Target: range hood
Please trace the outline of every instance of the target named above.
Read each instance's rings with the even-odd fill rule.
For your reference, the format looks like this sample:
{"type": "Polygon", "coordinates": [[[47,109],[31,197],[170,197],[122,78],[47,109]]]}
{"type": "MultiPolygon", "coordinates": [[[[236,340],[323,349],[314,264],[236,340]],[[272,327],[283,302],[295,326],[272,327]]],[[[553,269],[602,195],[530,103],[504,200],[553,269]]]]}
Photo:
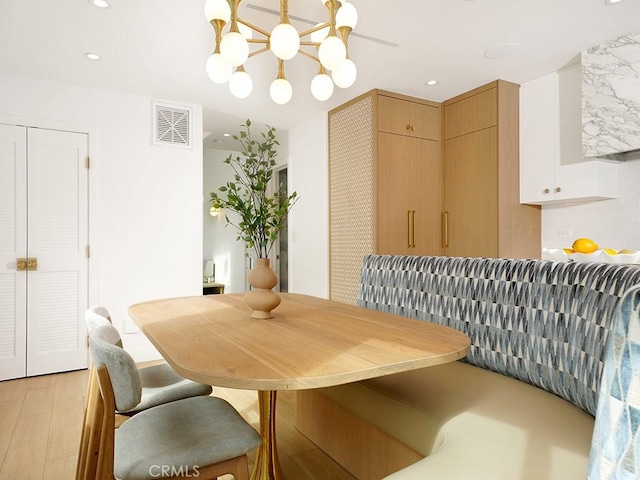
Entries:
{"type": "Polygon", "coordinates": [[[594,47],[581,53],[582,71],[582,140],[584,157],[592,157],[622,159],[621,154],[640,150],[640,34],[632,34],[594,47]]]}

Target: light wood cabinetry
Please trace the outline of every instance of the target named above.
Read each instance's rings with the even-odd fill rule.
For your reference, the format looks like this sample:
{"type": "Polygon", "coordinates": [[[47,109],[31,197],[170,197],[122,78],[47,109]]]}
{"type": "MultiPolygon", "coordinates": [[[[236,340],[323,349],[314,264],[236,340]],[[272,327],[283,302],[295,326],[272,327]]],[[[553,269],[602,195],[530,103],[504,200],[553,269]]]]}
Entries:
{"type": "Polygon", "coordinates": [[[593,201],[618,197],[618,166],[616,162],[585,159],[582,154],[581,123],[581,74],[580,65],[575,65],[531,81],[522,86],[520,94],[520,199],[522,203],[538,204],[593,201]]]}
{"type": "Polygon", "coordinates": [[[540,208],[519,203],[518,114],[518,85],[498,80],[444,102],[444,196],[443,235],[444,251],[447,256],[498,257],[511,258],[539,258],[541,253],[540,208]]]}
{"type": "Polygon", "coordinates": [[[330,112],[329,118],[330,274],[330,298],[347,303],[356,303],[360,268],[363,255],[373,253],[390,254],[441,255],[440,215],[442,204],[441,105],[437,103],[378,90],[374,90],[330,112]]]}
{"type": "Polygon", "coordinates": [[[329,112],[329,188],[330,298],[345,303],[356,303],[362,257],[372,253],[406,255],[441,255],[474,257],[539,258],[541,254],[540,207],[520,204],[519,181],[519,85],[502,81],[496,81],[446,101],[442,104],[377,90],[369,92],[329,112]]]}

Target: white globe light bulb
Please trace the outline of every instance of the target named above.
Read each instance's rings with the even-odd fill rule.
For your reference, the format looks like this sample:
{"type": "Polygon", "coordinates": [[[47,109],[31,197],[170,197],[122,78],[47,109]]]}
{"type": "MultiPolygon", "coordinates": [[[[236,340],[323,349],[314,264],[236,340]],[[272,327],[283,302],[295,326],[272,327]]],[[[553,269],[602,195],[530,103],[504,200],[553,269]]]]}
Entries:
{"type": "Polygon", "coordinates": [[[300,45],[300,39],[297,30],[290,23],[280,23],[272,30],[270,38],[270,50],[279,58],[283,60],[288,60],[294,57],[298,52],[300,45]]]}
{"type": "Polygon", "coordinates": [[[353,4],[344,1],[341,6],[338,10],[336,14],[336,27],[340,27],[345,26],[354,29],[357,24],[358,18],[357,10],[353,4]]]}
{"type": "MultiPolygon", "coordinates": [[[[310,36],[311,41],[315,43],[321,43],[327,36],[329,32],[329,28],[328,26],[321,29],[311,33],[310,36]]],[[[321,24],[317,24],[316,27],[320,25],[321,24]]]]}
{"type": "Polygon", "coordinates": [[[278,104],[281,105],[288,103],[292,96],[292,88],[291,84],[285,78],[280,78],[275,80],[271,83],[270,90],[270,95],[273,101],[278,104]]]}
{"type": "Polygon", "coordinates": [[[346,48],[342,40],[335,36],[329,36],[321,42],[318,53],[319,59],[323,66],[328,70],[332,70],[341,64],[346,58],[346,48]]]}
{"type": "Polygon", "coordinates": [[[253,83],[251,78],[249,74],[244,71],[241,70],[234,72],[229,80],[229,88],[232,94],[237,98],[242,99],[248,97],[252,91],[253,87],[253,83]]]}
{"type": "Polygon", "coordinates": [[[324,101],[328,99],[332,96],[334,90],[334,86],[333,82],[327,74],[321,73],[316,75],[313,79],[311,83],[311,92],[314,97],[315,98],[320,101],[324,101]]]}
{"type": "Polygon", "coordinates": [[[229,80],[233,72],[233,68],[220,53],[215,53],[210,55],[206,63],[206,72],[210,79],[215,83],[222,84],[229,80]]]}
{"type": "Polygon", "coordinates": [[[249,54],[249,46],[245,38],[239,32],[227,32],[222,38],[220,45],[220,52],[231,66],[236,67],[245,63],[249,54]]]}
{"type": "Polygon", "coordinates": [[[205,16],[209,22],[216,19],[223,20],[226,24],[230,18],[231,12],[229,4],[226,0],[206,0],[204,7],[205,16]]]}
{"type": "Polygon", "coordinates": [[[331,72],[333,81],[335,85],[341,88],[347,88],[353,85],[357,77],[357,69],[355,63],[351,60],[347,58],[336,68],[331,72]]]}

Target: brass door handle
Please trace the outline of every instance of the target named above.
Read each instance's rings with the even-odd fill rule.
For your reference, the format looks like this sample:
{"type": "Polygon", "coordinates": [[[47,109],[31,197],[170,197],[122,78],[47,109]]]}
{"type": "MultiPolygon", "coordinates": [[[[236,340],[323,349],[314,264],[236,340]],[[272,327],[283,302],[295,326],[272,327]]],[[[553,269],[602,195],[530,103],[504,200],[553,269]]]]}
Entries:
{"type": "Polygon", "coordinates": [[[407,244],[408,248],[412,248],[411,241],[411,221],[412,219],[411,214],[411,210],[407,210],[407,227],[408,225],[407,234],[407,244]]]}
{"type": "Polygon", "coordinates": [[[32,271],[37,270],[37,258],[17,258],[16,261],[16,270],[19,271],[28,271],[26,270],[32,271]]]}

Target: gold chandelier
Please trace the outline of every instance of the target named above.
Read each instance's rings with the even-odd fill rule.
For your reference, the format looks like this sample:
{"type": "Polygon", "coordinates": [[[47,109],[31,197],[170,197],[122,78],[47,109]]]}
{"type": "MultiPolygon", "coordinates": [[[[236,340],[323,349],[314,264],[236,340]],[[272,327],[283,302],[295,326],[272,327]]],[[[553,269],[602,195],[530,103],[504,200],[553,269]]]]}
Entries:
{"type": "Polygon", "coordinates": [[[280,0],[280,22],[270,33],[246,21],[238,16],[238,6],[242,0],[206,0],[204,9],[206,18],[215,30],[216,44],[214,51],[207,60],[206,67],[207,74],[214,83],[225,84],[228,80],[231,93],[238,98],[246,98],[253,90],[253,82],[250,76],[245,70],[245,62],[251,57],[270,50],[277,57],[277,75],[270,87],[270,96],[276,104],[285,104],[291,99],[293,91],[292,86],[285,76],[284,62],[291,59],[299,53],[317,62],[319,66],[318,72],[311,82],[311,94],[319,101],[327,100],[333,93],[335,85],[341,88],[348,88],[355,82],[357,70],[347,51],[347,39],[357,22],[357,12],[354,6],[345,0],[321,0],[328,10],[329,20],[301,33],[290,24],[288,12],[288,0],[280,0]],[[249,44],[263,44],[260,49],[250,52],[249,44]],[[310,47],[317,51],[317,56],[300,48],[310,47]],[[254,31],[265,38],[252,39],[254,31]]]}

